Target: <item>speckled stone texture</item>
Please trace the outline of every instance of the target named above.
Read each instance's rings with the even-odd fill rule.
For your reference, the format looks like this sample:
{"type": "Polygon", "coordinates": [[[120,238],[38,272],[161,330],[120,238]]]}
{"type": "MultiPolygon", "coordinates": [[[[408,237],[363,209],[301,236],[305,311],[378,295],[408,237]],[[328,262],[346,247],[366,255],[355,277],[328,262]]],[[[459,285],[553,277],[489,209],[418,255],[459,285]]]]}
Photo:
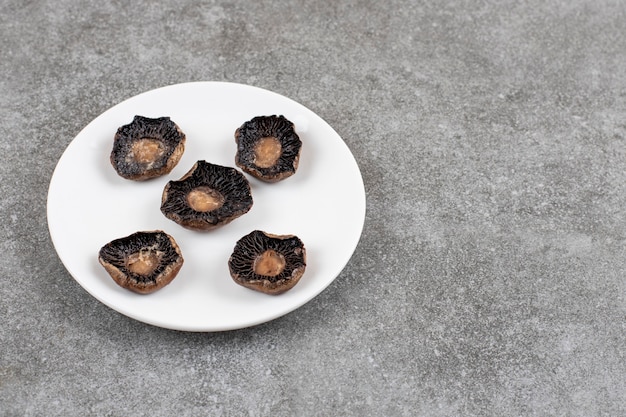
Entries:
{"type": "Polygon", "coordinates": [[[292,1],[244,2],[211,0],[113,2],[32,1],[3,0],[0,4],[0,249],[0,416],[625,416],[626,407],[626,4],[622,1],[358,1],[292,1]],[[47,187],[58,158],[75,135],[102,111],[135,94],[165,85],[196,80],[230,81],[250,84],[278,92],[306,105],[331,124],[346,141],[362,170],[369,204],[362,238],[354,256],[335,282],[313,301],[280,319],[252,328],[216,334],[181,333],[149,326],[122,316],[93,299],[69,276],[57,256],[48,235],[46,213],[47,187]]]}

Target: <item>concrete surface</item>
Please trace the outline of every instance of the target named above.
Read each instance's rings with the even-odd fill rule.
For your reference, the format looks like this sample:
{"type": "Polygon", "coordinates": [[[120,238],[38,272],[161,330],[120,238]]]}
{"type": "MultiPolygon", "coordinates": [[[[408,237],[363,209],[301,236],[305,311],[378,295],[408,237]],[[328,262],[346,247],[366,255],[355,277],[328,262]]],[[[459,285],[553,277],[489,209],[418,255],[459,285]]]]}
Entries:
{"type": "Polygon", "coordinates": [[[241,2],[218,0],[77,2],[4,0],[0,4],[0,178],[0,416],[626,416],[626,4],[621,1],[358,1],[302,1],[241,2]],[[254,328],[215,334],[193,334],[164,330],[131,320],[97,302],[76,283],[60,263],[47,232],[46,191],[57,160],[73,137],[98,114],[134,94],[169,84],[200,80],[234,81],[273,90],[306,105],[330,123],[346,141],[362,169],[369,206],[361,242],[341,276],[317,298],[291,314],[254,328]]]}

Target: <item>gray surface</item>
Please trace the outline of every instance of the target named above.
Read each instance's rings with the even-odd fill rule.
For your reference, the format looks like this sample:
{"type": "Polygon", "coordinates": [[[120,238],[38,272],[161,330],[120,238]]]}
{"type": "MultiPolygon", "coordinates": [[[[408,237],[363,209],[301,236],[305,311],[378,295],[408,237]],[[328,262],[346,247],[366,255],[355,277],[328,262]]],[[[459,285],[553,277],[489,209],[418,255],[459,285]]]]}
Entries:
{"type": "Polygon", "coordinates": [[[306,1],[237,2],[219,1],[133,2],[7,1],[0,3],[0,149],[2,153],[0,215],[0,415],[5,416],[211,416],[626,416],[626,5],[620,1],[446,1],[442,2],[306,1]],[[217,334],[191,334],[155,328],[124,317],[93,299],[66,273],[49,239],[46,220],[46,192],[55,164],[72,138],[99,113],[135,94],[168,84],[200,80],[234,81],[273,90],[306,105],[330,123],[346,141],[361,167],[367,192],[368,211],[361,241],[348,266],[331,286],[307,305],[281,319],[253,328],[217,334]]]}

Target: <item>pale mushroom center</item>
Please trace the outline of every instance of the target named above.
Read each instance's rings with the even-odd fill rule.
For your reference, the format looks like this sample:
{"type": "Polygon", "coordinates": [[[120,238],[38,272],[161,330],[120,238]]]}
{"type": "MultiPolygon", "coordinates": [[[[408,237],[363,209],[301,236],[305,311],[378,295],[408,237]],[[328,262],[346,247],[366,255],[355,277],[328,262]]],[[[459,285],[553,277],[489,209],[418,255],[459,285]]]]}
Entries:
{"type": "Polygon", "coordinates": [[[282,152],[282,147],[280,141],[274,137],[262,137],[256,144],[254,150],[255,157],[254,164],[261,168],[268,168],[274,166],[280,157],[282,152]]]}
{"type": "Polygon", "coordinates": [[[269,249],[264,252],[256,258],[253,265],[253,269],[256,275],[268,276],[273,277],[278,275],[284,270],[286,263],[285,259],[283,255],[273,250],[269,249]]]}
{"type": "Polygon", "coordinates": [[[127,262],[127,266],[128,270],[135,274],[142,275],[149,275],[157,268],[160,263],[160,258],[156,252],[152,251],[140,251],[132,254],[128,257],[127,262]]]}
{"type": "Polygon", "coordinates": [[[211,188],[205,186],[192,189],[187,196],[187,202],[192,209],[198,212],[208,212],[219,208],[223,205],[225,200],[222,194],[211,188]]]}
{"type": "Polygon", "coordinates": [[[165,149],[161,141],[151,138],[142,138],[132,143],[132,152],[134,160],[138,163],[143,164],[149,164],[155,162],[164,155],[165,149]]]}

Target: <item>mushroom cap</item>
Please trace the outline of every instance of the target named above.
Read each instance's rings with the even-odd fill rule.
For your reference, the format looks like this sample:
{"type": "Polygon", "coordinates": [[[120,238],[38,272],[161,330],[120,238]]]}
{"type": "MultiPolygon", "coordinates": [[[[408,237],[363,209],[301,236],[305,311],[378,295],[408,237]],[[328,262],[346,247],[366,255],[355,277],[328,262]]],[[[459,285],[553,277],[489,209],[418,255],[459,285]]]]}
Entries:
{"type": "Polygon", "coordinates": [[[113,240],[105,245],[100,249],[98,259],[100,263],[118,285],[131,291],[143,294],[151,293],[169,284],[176,276],[182,267],[184,260],[180,249],[173,237],[160,230],[153,231],[140,231],[125,237],[113,240]]]}
{"type": "Polygon", "coordinates": [[[195,230],[209,230],[228,223],[246,213],[251,209],[253,202],[249,183],[245,176],[235,168],[218,165],[199,160],[194,165],[189,172],[177,181],[169,181],[165,186],[162,197],[161,210],[166,217],[184,227],[195,230]],[[193,198],[197,194],[207,200],[220,200],[194,209],[193,198]]]}
{"type": "Polygon", "coordinates": [[[268,294],[276,295],[286,292],[296,285],[306,270],[306,250],[301,240],[296,235],[277,235],[258,230],[256,230],[241,238],[237,243],[228,262],[229,269],[231,276],[236,283],[245,287],[268,294]]]}
{"type": "Polygon", "coordinates": [[[298,167],[302,143],[294,128],[294,124],[283,116],[257,116],[242,124],[235,132],[235,139],[237,146],[235,161],[236,165],[244,171],[258,179],[268,182],[277,182],[293,175],[298,167]],[[266,143],[275,148],[275,157],[267,163],[260,163],[258,159],[266,159],[259,156],[259,146],[264,147],[266,143]]]}
{"type": "Polygon", "coordinates": [[[111,164],[119,175],[127,179],[141,181],[167,174],[177,165],[184,152],[186,136],[178,126],[169,117],[149,118],[137,115],[131,123],[119,127],[114,137],[113,147],[110,157],[111,164]]]}

